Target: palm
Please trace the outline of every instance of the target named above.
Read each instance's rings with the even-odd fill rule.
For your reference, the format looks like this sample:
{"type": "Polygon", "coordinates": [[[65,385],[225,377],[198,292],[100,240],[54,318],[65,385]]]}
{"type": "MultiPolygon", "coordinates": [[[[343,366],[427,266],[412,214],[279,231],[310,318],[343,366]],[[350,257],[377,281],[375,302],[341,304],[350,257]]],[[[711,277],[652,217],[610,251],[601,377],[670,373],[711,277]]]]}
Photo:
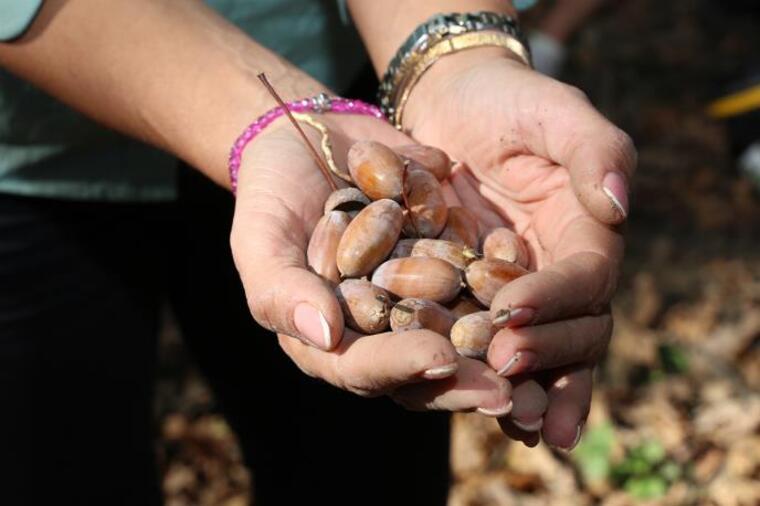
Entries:
{"type": "MultiPolygon", "coordinates": [[[[288,233],[286,238],[291,246],[304,248],[310,232],[323,213],[324,202],[331,192],[331,188],[301,139],[293,134],[292,125],[282,124],[279,129],[257,139],[246,154],[245,168],[239,177],[250,179],[240,186],[246,194],[239,196],[259,211],[263,205],[271,206],[271,214],[288,233]]],[[[351,143],[359,139],[371,139],[391,145],[405,144],[411,141],[388,124],[366,117],[344,117],[340,128],[331,126],[330,134],[336,165],[345,167],[346,154],[351,143]],[[351,130],[350,136],[344,132],[346,122],[351,130]]],[[[305,127],[307,135],[314,146],[319,146],[319,137],[315,131],[305,127]]],[[[344,185],[338,177],[332,177],[338,186],[344,185]]]]}
{"type": "MultiPolygon", "coordinates": [[[[305,266],[306,248],[310,234],[323,212],[323,204],[331,189],[299,137],[294,135],[289,124],[279,128],[268,132],[250,145],[243,160],[231,239],[233,251],[253,315],[264,326],[279,333],[280,346],[304,372],[347,390],[363,395],[391,394],[397,401],[413,409],[469,410],[483,407],[490,416],[505,415],[509,405],[510,385],[484,363],[458,357],[451,342],[442,336],[423,330],[362,336],[352,331],[343,332],[342,312],[331,287],[305,266]],[[299,328],[297,313],[305,304],[317,309],[326,321],[331,335],[342,336],[324,343],[324,326],[299,328]],[[310,345],[285,336],[296,336],[308,341],[310,345]],[[441,379],[429,383],[423,379],[441,379]]],[[[348,147],[355,139],[373,139],[392,146],[411,143],[409,139],[386,123],[370,118],[344,117],[329,126],[336,164],[344,165],[348,147]]],[[[307,131],[313,143],[319,146],[319,137],[312,131],[307,131]]]]}
{"type": "Polygon", "coordinates": [[[595,245],[596,225],[585,200],[581,202],[568,170],[554,162],[576,144],[571,133],[586,142],[584,123],[576,123],[568,112],[577,106],[578,98],[564,85],[540,75],[509,59],[486,59],[472,64],[448,76],[435,76],[440,86],[431,91],[421,89],[419,99],[427,92],[429,101],[423,111],[421,101],[412,109],[413,135],[418,142],[441,147],[455,159],[463,162],[466,170],[455,171],[452,183],[461,202],[477,213],[486,229],[498,226],[510,226],[527,241],[533,255],[532,268],[542,269],[580,251],[599,250],[595,245]]]}
{"type": "Polygon", "coordinates": [[[454,186],[463,204],[476,212],[481,221],[488,227],[496,226],[494,212],[504,224],[514,229],[527,242],[532,253],[532,268],[541,269],[563,257],[563,239],[574,224],[589,219],[588,213],[580,204],[571,189],[567,170],[540,157],[520,155],[509,158],[498,166],[456,171],[454,178],[454,186]]]}

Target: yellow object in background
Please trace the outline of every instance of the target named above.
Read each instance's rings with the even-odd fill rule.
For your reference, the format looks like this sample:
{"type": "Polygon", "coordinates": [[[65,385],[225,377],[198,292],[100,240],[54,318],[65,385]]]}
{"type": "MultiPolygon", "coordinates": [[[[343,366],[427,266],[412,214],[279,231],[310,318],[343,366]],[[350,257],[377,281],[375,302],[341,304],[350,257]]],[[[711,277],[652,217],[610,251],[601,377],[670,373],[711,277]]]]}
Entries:
{"type": "Polygon", "coordinates": [[[760,108],[760,83],[756,85],[716,100],[709,105],[707,111],[710,116],[717,119],[732,117],[760,108]]]}

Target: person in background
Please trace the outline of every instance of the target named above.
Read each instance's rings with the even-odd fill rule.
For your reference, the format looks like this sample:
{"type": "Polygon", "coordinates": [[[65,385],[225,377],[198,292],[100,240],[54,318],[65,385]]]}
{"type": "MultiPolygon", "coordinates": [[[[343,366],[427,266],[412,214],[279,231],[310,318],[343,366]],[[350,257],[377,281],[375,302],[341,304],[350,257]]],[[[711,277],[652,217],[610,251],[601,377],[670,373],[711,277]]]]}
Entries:
{"type": "Polygon", "coordinates": [[[581,29],[587,21],[607,0],[555,0],[548,12],[540,21],[536,29],[530,32],[529,39],[535,69],[554,78],[559,76],[566,59],[567,45],[571,37],[581,29]]]}
{"type": "Polygon", "coordinates": [[[21,504],[159,504],[151,436],[155,341],[162,301],[169,297],[184,335],[240,440],[255,481],[256,504],[293,504],[309,500],[339,504],[444,503],[448,486],[448,420],[445,413],[414,413],[399,409],[391,399],[413,410],[477,411],[497,418],[508,435],[534,445],[540,436],[556,448],[571,449],[578,441],[590,403],[592,368],[605,349],[612,330],[609,308],[623,251],[618,225],[628,216],[627,187],[636,163],[631,139],[599,114],[580,91],[534,72],[511,45],[477,45],[437,60],[410,91],[400,130],[374,115],[322,113],[320,119],[337,141],[373,139],[392,146],[417,142],[439,146],[466,166],[449,181],[454,195],[488,226],[513,225],[541,259],[538,270],[499,292],[494,309],[521,310],[522,319],[498,332],[485,363],[459,357],[448,340],[427,330],[363,337],[346,330],[335,295],[304,264],[304,250],[329,189],[293,128],[280,118],[257,135],[243,152],[233,201],[228,163],[229,148],[250,123],[276,105],[255,77],[264,70],[285,100],[307,99],[329,90],[349,91],[368,56],[380,76],[406,39],[429,19],[441,20],[444,13],[487,12],[485,19],[511,20],[490,30],[509,29],[517,12],[509,1],[483,0],[347,2],[362,44],[336,3],[324,1],[209,1],[151,0],[34,0],[24,3],[0,0],[0,229],[0,406],[0,469],[3,503],[21,504]],[[278,332],[277,342],[265,330],[278,332]]]}

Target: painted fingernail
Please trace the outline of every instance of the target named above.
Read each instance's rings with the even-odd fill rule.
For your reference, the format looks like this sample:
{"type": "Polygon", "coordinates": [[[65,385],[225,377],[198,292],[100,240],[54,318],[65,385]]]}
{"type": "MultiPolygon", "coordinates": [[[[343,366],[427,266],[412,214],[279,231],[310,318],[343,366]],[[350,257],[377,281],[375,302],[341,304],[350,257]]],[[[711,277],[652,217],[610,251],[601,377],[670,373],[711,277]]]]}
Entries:
{"type": "Polygon", "coordinates": [[[539,418],[539,419],[532,422],[527,422],[518,420],[513,418],[512,420],[513,424],[522,430],[528,432],[537,432],[542,428],[543,424],[543,418],[539,418]]]}
{"type": "Polygon", "coordinates": [[[512,401],[510,399],[504,406],[497,408],[478,408],[477,412],[485,416],[494,417],[501,417],[505,416],[511,412],[513,405],[512,401]]]}
{"type": "Polygon", "coordinates": [[[300,335],[314,346],[321,349],[328,350],[331,348],[331,336],[329,324],[323,314],[311,305],[307,303],[301,303],[294,309],[294,323],[300,335]]]}
{"type": "Polygon", "coordinates": [[[496,373],[500,376],[506,376],[510,374],[514,374],[520,372],[529,372],[535,367],[538,357],[534,352],[526,350],[515,353],[496,373]]]}
{"type": "Polygon", "coordinates": [[[629,209],[628,195],[627,186],[623,177],[617,172],[608,172],[603,179],[603,190],[606,195],[615,209],[621,214],[623,218],[627,217],[629,209]]]}
{"type": "Polygon", "coordinates": [[[496,326],[501,326],[516,327],[525,325],[531,322],[535,316],[535,310],[531,308],[522,307],[520,308],[510,308],[499,310],[493,320],[493,324],[496,326]]]}
{"type": "Polygon", "coordinates": [[[426,370],[423,373],[423,377],[427,379],[441,379],[449,377],[456,373],[458,369],[458,363],[454,361],[454,363],[426,370]]]}

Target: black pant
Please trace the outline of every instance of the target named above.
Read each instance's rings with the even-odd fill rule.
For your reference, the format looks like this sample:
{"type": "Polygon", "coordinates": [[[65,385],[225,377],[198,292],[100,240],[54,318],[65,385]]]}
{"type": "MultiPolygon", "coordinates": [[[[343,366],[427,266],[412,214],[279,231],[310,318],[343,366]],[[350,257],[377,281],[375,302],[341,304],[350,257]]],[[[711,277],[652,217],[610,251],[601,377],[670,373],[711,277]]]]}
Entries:
{"type": "Polygon", "coordinates": [[[228,194],[187,169],[183,171],[179,204],[143,205],[68,202],[0,195],[0,504],[154,504],[160,502],[153,451],[152,391],[154,378],[156,338],[161,304],[169,296],[187,344],[215,392],[217,402],[240,438],[244,455],[253,472],[257,505],[284,505],[308,502],[339,504],[444,504],[448,486],[448,417],[438,414],[405,412],[386,399],[361,399],[304,376],[279,349],[274,336],[255,324],[249,314],[230,255],[228,237],[233,202],[228,194]]]}

